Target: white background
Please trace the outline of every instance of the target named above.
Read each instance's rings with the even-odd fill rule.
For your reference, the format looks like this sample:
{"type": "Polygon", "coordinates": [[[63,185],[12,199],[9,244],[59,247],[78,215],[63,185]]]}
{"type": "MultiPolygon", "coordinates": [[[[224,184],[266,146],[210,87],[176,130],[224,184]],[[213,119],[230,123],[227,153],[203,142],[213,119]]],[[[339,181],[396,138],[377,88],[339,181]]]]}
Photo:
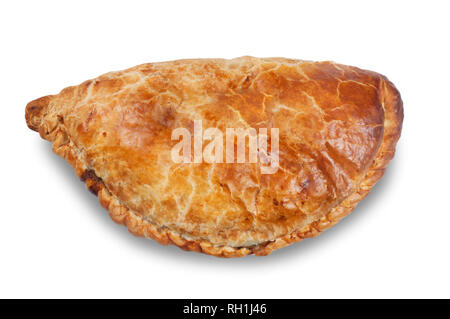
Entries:
{"type": "Polygon", "coordinates": [[[450,271],[449,146],[450,90],[449,9],[447,1],[311,1],[303,2],[229,1],[136,2],[130,1],[11,1],[0,5],[1,174],[0,245],[0,297],[67,297],[234,298],[395,297],[450,297],[450,271]],[[267,257],[247,257],[239,259],[222,259],[162,246],[153,241],[134,237],[123,227],[112,222],[107,213],[84,187],[66,162],[52,153],[50,144],[26,127],[23,113],[26,103],[40,96],[57,93],[62,89],[109,71],[126,68],[142,63],[185,58],[214,57],[232,58],[243,55],[288,57],[311,60],[330,60],[376,71],[388,76],[401,92],[405,109],[404,127],[395,158],[388,168],[386,175],[349,217],[317,238],[307,240],[276,252],[267,257]]]}

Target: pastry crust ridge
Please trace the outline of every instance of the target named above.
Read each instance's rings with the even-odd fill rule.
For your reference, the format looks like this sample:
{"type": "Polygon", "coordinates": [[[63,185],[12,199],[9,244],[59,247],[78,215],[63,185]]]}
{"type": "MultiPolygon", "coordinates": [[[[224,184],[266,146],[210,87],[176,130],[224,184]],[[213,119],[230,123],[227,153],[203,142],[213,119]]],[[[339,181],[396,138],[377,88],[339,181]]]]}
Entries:
{"type": "MultiPolygon", "coordinates": [[[[66,117],[59,115],[46,118],[47,108],[55,96],[47,96],[33,101],[28,104],[26,110],[26,120],[29,127],[34,130],[39,132],[42,137],[53,143],[53,151],[67,160],[73,167],[76,173],[85,183],[87,188],[97,195],[102,206],[109,211],[111,218],[117,223],[126,225],[132,234],[154,239],[163,245],[174,244],[186,250],[201,252],[220,257],[239,257],[251,254],[260,255],[268,255],[273,251],[304,239],[316,236],[326,229],[332,226],[352,211],[358,202],[364,198],[375,184],[382,176],[387,165],[394,155],[396,143],[400,135],[403,116],[403,107],[399,93],[392,84],[383,76],[373,73],[369,73],[375,84],[367,84],[375,86],[382,109],[382,122],[383,126],[378,144],[374,146],[375,154],[368,168],[355,184],[355,188],[348,191],[348,195],[339,203],[333,207],[323,216],[317,219],[313,216],[308,216],[312,219],[302,227],[281,236],[252,245],[239,246],[216,244],[200,236],[196,238],[165,226],[158,225],[149,219],[125,205],[123,201],[108,188],[103,180],[88,163],[85,152],[75,142],[65,126],[66,117]]],[[[294,60],[278,59],[283,63],[299,62],[294,60]]],[[[359,72],[359,69],[351,68],[351,72],[359,72]]],[[[336,65],[338,69],[344,66],[336,65]]],[[[370,134],[377,134],[377,130],[370,134]]]]}

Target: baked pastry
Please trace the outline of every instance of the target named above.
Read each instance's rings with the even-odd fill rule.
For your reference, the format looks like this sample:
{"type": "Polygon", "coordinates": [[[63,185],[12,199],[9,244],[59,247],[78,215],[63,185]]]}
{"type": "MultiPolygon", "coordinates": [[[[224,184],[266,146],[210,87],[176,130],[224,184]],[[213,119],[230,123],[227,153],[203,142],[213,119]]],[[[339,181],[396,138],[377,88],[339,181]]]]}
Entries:
{"type": "MultiPolygon", "coordinates": [[[[97,78],[63,90],[57,95],[46,96],[30,102],[26,107],[26,124],[53,144],[53,151],[66,159],[110,214],[114,221],[126,225],[132,234],[157,240],[160,244],[174,244],[184,249],[225,257],[238,257],[250,254],[266,255],[277,249],[306,238],[316,236],[350,213],[381,177],[394,152],[402,128],[403,110],[401,97],[393,84],[380,74],[331,62],[312,62],[281,58],[240,57],[233,59],[197,59],[145,64],[122,71],[108,73],[97,78]],[[193,134],[195,120],[202,121],[203,128],[212,127],[225,132],[227,128],[278,129],[278,165],[275,171],[263,173],[262,167],[268,163],[259,158],[258,162],[175,162],[171,154],[178,141],[173,139],[173,129],[184,128],[193,134]]],[[[251,152],[249,141],[243,149],[251,152]]],[[[200,152],[207,146],[200,144],[200,152]]]]}

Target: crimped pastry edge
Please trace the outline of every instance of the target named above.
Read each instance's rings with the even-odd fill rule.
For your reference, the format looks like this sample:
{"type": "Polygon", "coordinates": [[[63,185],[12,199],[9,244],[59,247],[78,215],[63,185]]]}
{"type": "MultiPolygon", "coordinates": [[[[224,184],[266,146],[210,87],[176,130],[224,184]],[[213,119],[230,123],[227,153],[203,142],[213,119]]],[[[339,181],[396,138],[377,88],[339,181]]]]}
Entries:
{"type": "Polygon", "coordinates": [[[366,175],[362,180],[357,190],[340,204],[331,210],[328,214],[298,230],[292,232],[273,241],[264,242],[254,246],[244,247],[221,246],[215,245],[205,239],[187,239],[177,232],[165,227],[160,227],[143,218],[126,207],[110,192],[99,177],[83,163],[79,153],[61,124],[51,132],[46,132],[46,128],[40,124],[46,109],[53,96],[46,96],[28,103],[25,116],[28,127],[40,133],[41,137],[53,143],[52,151],[69,162],[74,169],[76,174],[85,182],[87,188],[97,195],[102,206],[109,211],[110,217],[117,223],[127,226],[128,230],[134,235],[153,239],[164,245],[174,244],[184,250],[200,252],[219,257],[240,257],[252,254],[262,256],[270,254],[271,252],[307,238],[315,237],[328,228],[334,225],[344,217],[350,214],[356,206],[358,202],[365,198],[377,181],[383,176],[386,166],[394,156],[396,144],[400,136],[403,118],[403,104],[399,93],[391,82],[385,77],[380,75],[379,92],[384,111],[384,130],[383,137],[376,155],[366,175]]]}

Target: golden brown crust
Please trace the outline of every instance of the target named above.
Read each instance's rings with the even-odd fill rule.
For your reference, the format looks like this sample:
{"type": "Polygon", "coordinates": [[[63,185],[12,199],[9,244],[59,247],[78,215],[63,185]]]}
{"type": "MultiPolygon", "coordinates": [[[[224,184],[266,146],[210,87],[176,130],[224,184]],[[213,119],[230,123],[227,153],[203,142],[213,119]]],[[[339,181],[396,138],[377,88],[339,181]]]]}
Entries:
{"type": "Polygon", "coordinates": [[[25,115],[26,117],[26,122],[29,128],[35,131],[38,131],[42,118],[42,114],[50,102],[52,97],[53,96],[44,96],[31,102],[27,104],[26,109],[25,115]]]}
{"type": "Polygon", "coordinates": [[[315,236],[350,213],[359,201],[363,199],[382,175],[394,152],[401,130],[403,111],[401,100],[397,90],[386,78],[375,73],[328,62],[314,63],[283,59],[260,59],[245,57],[231,60],[189,60],[143,65],[124,71],[109,74],[62,91],[59,95],[46,97],[30,102],[26,109],[27,125],[53,144],[53,150],[68,161],[89,189],[98,196],[102,206],[108,209],[113,220],[126,226],[133,234],[155,239],[162,244],[174,244],[184,249],[225,257],[238,257],[250,254],[266,255],[275,250],[306,238],[315,236]],[[274,176],[263,176],[256,174],[253,166],[209,166],[201,164],[194,172],[187,170],[174,177],[162,173],[170,164],[154,154],[166,152],[167,133],[196,116],[221,128],[221,118],[233,123],[244,122],[254,127],[280,126],[280,151],[283,146],[288,150],[280,155],[281,170],[274,176]],[[176,224],[180,219],[179,201],[185,197],[176,194],[177,188],[192,195],[183,221],[176,224]],[[205,196],[204,180],[215,190],[205,196]],[[124,167],[114,166],[111,160],[131,163],[124,167]],[[159,180],[164,180],[170,188],[161,187],[159,180]],[[128,143],[132,146],[124,149],[120,143],[128,143]],[[200,202],[210,204],[209,212],[200,202]],[[222,209],[220,218],[213,211],[222,209]],[[136,178],[138,172],[148,179],[136,178]],[[162,191],[170,194],[162,200],[162,191]],[[195,193],[194,188],[199,188],[201,195],[195,193]],[[136,185],[146,187],[136,191],[136,185]],[[295,185],[286,190],[285,184],[295,185]],[[144,170],[151,165],[152,171],[144,170]],[[253,197],[257,203],[252,206],[253,197]]]}

